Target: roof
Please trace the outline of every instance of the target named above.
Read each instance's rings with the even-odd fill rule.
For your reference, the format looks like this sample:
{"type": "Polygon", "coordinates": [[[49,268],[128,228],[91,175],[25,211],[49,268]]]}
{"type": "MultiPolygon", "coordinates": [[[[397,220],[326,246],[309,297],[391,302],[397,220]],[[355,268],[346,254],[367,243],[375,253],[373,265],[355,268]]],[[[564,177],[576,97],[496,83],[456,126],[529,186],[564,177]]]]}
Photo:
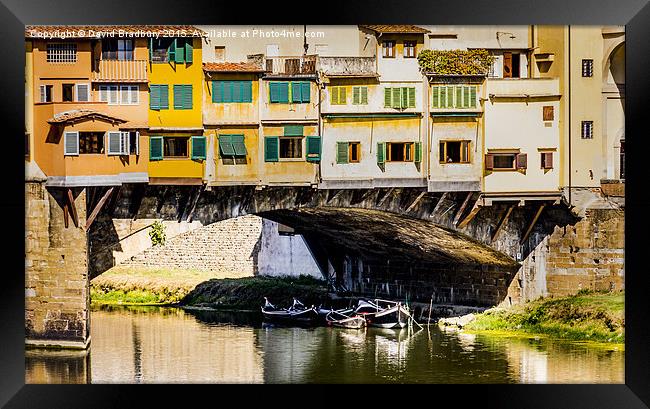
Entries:
{"type": "Polygon", "coordinates": [[[126,121],[122,119],[103,113],[88,109],[78,109],[63,112],[56,114],[51,118],[47,120],[48,123],[53,124],[61,124],[71,122],[77,122],[95,119],[99,119],[113,123],[125,123],[126,121]]]}
{"type": "Polygon", "coordinates": [[[203,70],[207,72],[249,72],[253,73],[266,71],[257,65],[252,63],[238,62],[222,62],[220,63],[203,63],[203,70]]]}
{"type": "Polygon", "coordinates": [[[190,25],[46,25],[25,26],[25,38],[68,39],[115,37],[125,33],[128,34],[127,37],[143,37],[168,36],[168,33],[173,32],[175,37],[202,37],[208,34],[202,30],[190,25]]]}
{"type": "Polygon", "coordinates": [[[381,76],[375,72],[365,72],[343,73],[329,73],[325,72],[324,75],[330,78],[378,78],[381,76]]]}
{"type": "Polygon", "coordinates": [[[359,28],[365,29],[379,33],[411,33],[422,34],[429,33],[430,30],[420,27],[413,25],[359,25],[359,28]]]}

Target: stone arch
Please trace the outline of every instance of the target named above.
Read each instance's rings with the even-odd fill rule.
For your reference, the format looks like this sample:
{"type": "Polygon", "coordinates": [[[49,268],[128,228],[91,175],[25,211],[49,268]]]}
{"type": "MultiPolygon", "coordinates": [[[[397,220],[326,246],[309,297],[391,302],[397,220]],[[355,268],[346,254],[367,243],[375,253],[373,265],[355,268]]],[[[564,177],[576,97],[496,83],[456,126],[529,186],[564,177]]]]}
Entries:
{"type": "Polygon", "coordinates": [[[616,71],[615,75],[613,75],[614,79],[614,84],[625,84],[625,37],[618,39],[607,48],[603,60],[603,71],[602,73],[603,85],[612,84],[608,82],[609,78],[609,73],[612,68],[612,61],[614,61],[614,67],[616,71]],[[622,82],[616,82],[616,76],[618,76],[620,80],[622,75],[622,82]]]}

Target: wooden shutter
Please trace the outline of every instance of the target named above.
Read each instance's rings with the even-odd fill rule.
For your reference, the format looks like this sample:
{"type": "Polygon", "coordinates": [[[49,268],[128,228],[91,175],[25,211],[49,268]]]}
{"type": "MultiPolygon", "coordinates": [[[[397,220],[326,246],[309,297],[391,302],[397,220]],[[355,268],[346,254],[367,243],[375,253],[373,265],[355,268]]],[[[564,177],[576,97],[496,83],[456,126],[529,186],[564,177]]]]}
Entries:
{"type": "Polygon", "coordinates": [[[320,136],[312,135],[308,135],[310,136],[306,136],[306,160],[310,162],[316,162],[320,161],[321,153],[321,140],[320,136]]]}
{"type": "Polygon", "coordinates": [[[464,106],[463,103],[463,86],[458,85],[456,86],[455,87],[455,95],[456,93],[454,108],[461,108],[464,106]]]}
{"type": "Polygon", "coordinates": [[[295,103],[299,103],[302,102],[301,91],[302,87],[300,82],[291,82],[291,101],[295,103]]]}
{"type": "Polygon", "coordinates": [[[205,136],[191,136],[191,159],[196,160],[205,160],[206,156],[206,140],[205,136]]]}
{"type": "Polygon", "coordinates": [[[360,91],[361,97],[360,104],[365,105],[369,104],[368,103],[368,88],[364,86],[365,87],[360,87],[360,91]]]}
{"type": "MultiPolygon", "coordinates": [[[[310,101],[310,87],[311,83],[309,82],[302,82],[301,85],[301,102],[305,103],[309,103],[310,101]]],[[[345,88],[343,88],[343,94],[345,97],[345,88]]]]}
{"type": "Polygon", "coordinates": [[[76,84],[76,93],[77,101],[82,102],[88,102],[89,100],[89,93],[88,84],[76,84]]]}
{"type": "Polygon", "coordinates": [[[212,81],[212,102],[215,103],[222,103],[223,101],[223,94],[224,86],[223,81],[212,81]]]}
{"type": "Polygon", "coordinates": [[[265,148],[264,152],[265,158],[265,162],[278,162],[279,154],[279,138],[276,136],[269,137],[265,137],[265,148]]]}
{"type": "Polygon", "coordinates": [[[149,41],[148,52],[149,50],[149,64],[150,62],[150,65],[153,60],[153,38],[150,38],[149,41]]]}
{"type": "Polygon", "coordinates": [[[339,164],[347,164],[349,160],[348,157],[348,151],[349,143],[347,142],[337,142],[336,161],[339,164]]]}
{"type": "Polygon", "coordinates": [[[79,132],[65,132],[64,137],[64,155],[79,155],[79,132]]]}
{"type": "Polygon", "coordinates": [[[446,108],[453,108],[454,106],[454,87],[452,86],[448,86],[446,87],[447,91],[446,108]]]}
{"type": "Polygon", "coordinates": [[[415,108],[416,104],[416,91],[415,87],[409,87],[408,89],[407,87],[408,101],[408,107],[411,108],[415,108]]]}
{"type": "Polygon", "coordinates": [[[121,132],[108,132],[108,144],[107,155],[122,155],[122,146],[121,144],[122,140],[122,136],[121,132]]]}
{"type": "Polygon", "coordinates": [[[284,128],[284,136],[303,136],[304,134],[304,126],[302,125],[285,125],[284,128]]]}
{"type": "Polygon", "coordinates": [[[361,92],[361,87],[354,87],[352,88],[353,92],[353,99],[352,103],[353,105],[357,105],[360,104],[361,99],[360,90],[361,92]]]}
{"type": "Polygon", "coordinates": [[[120,144],[121,144],[120,148],[122,156],[123,155],[129,155],[130,141],[130,133],[128,132],[121,132],[120,144]]]}
{"type": "Polygon", "coordinates": [[[183,39],[174,39],[173,43],[174,43],[175,52],[174,61],[177,63],[182,63],[186,60],[184,59],[185,53],[185,48],[183,43],[183,39]]]}
{"type": "Polygon", "coordinates": [[[252,81],[242,81],[242,101],[240,102],[248,103],[252,102],[252,81]]]}
{"type": "Polygon", "coordinates": [[[463,102],[462,107],[465,108],[469,108],[471,105],[471,99],[470,90],[473,86],[462,86],[463,94],[463,102]]]}
{"type": "Polygon", "coordinates": [[[330,104],[334,105],[338,105],[339,103],[339,91],[338,93],[339,87],[331,87],[330,90],[330,104]]]}
{"type": "Polygon", "coordinates": [[[235,154],[234,148],[232,144],[232,136],[230,135],[219,135],[218,139],[219,149],[221,156],[234,156],[235,154]]]}
{"type": "Polygon", "coordinates": [[[139,144],[140,136],[139,131],[136,131],[135,134],[136,147],[136,151],[135,154],[138,155],[140,154],[139,149],[139,144]]]}
{"type": "Polygon", "coordinates": [[[552,169],[553,167],[553,153],[551,152],[542,152],[541,155],[542,162],[541,164],[541,168],[546,170],[547,169],[552,169]]]}
{"type": "Polygon", "coordinates": [[[188,63],[192,63],[193,61],[193,47],[192,43],[193,39],[192,38],[188,38],[186,39],[185,48],[185,62],[188,63]]]}
{"type": "Polygon", "coordinates": [[[243,133],[238,135],[231,135],[231,139],[233,150],[234,148],[234,154],[237,156],[246,156],[247,152],[244,141],[244,137],[243,133]]]}
{"type": "Polygon", "coordinates": [[[226,103],[232,103],[233,101],[233,96],[234,86],[233,81],[223,81],[224,86],[223,95],[223,102],[226,103]]]}
{"type": "Polygon", "coordinates": [[[543,106],[543,121],[553,121],[554,119],[554,107],[552,106],[543,106]]]}
{"type": "Polygon", "coordinates": [[[398,108],[398,109],[402,107],[402,95],[401,88],[392,88],[392,107],[394,108],[398,108]]]}
{"type": "Polygon", "coordinates": [[[173,39],[169,46],[167,52],[167,62],[175,61],[176,59],[176,41],[174,40],[173,39]]]}
{"type": "Polygon", "coordinates": [[[440,96],[439,107],[437,108],[446,108],[447,106],[447,87],[445,86],[441,86],[439,87],[440,91],[440,96]]]}
{"type": "Polygon", "coordinates": [[[169,86],[167,85],[159,85],[160,93],[160,102],[159,109],[163,110],[164,109],[169,109],[169,86]]]}
{"type": "Polygon", "coordinates": [[[280,102],[279,84],[276,82],[270,82],[269,85],[269,89],[270,101],[271,103],[275,103],[280,102]]]}
{"type": "Polygon", "coordinates": [[[184,96],[183,98],[184,90],[184,86],[182,85],[173,85],[173,97],[174,109],[184,109],[184,96]]]}
{"type": "Polygon", "coordinates": [[[237,103],[242,101],[242,82],[240,81],[232,81],[232,102],[233,102],[237,103]]]}
{"type": "Polygon", "coordinates": [[[150,148],[149,161],[163,160],[163,136],[151,136],[149,143],[150,148]]]}
{"type": "Polygon", "coordinates": [[[422,142],[415,142],[414,147],[414,161],[415,163],[419,163],[422,162],[422,142]]]}
{"type": "Polygon", "coordinates": [[[519,169],[526,169],[527,167],[527,154],[526,154],[521,153],[516,155],[516,168],[519,169]]]}
{"type": "Polygon", "coordinates": [[[386,159],[386,143],[382,142],[378,142],[377,145],[377,163],[378,165],[382,165],[385,163],[386,159]]]}
{"type": "Polygon", "coordinates": [[[440,108],[440,100],[439,102],[440,94],[440,87],[438,86],[434,86],[431,88],[432,94],[432,108],[440,108]]]}
{"type": "Polygon", "coordinates": [[[289,101],[289,82],[279,82],[278,85],[279,90],[278,92],[279,98],[279,102],[282,103],[288,103],[289,101]]]}
{"type": "Polygon", "coordinates": [[[189,84],[183,86],[183,108],[186,109],[192,109],[193,105],[193,91],[192,86],[193,85],[189,84]]]}
{"type": "Polygon", "coordinates": [[[503,77],[506,78],[511,78],[512,76],[512,53],[510,52],[504,52],[503,55],[504,60],[503,67],[503,77]]]}
{"type": "Polygon", "coordinates": [[[393,107],[392,93],[392,89],[390,88],[384,88],[384,106],[385,108],[389,108],[393,107]]]}
{"type": "Polygon", "coordinates": [[[405,87],[401,87],[400,96],[401,96],[400,101],[400,106],[402,109],[410,107],[409,106],[409,88],[405,87]]]}
{"type": "Polygon", "coordinates": [[[469,96],[470,100],[469,107],[475,108],[477,105],[477,87],[475,86],[471,86],[470,89],[470,94],[469,96]]]}
{"type": "Polygon", "coordinates": [[[338,98],[338,104],[347,104],[347,99],[346,88],[344,87],[339,87],[338,98]]]}
{"type": "Polygon", "coordinates": [[[490,170],[494,169],[494,156],[491,154],[485,154],[485,168],[486,170],[490,170]]]}
{"type": "Polygon", "coordinates": [[[46,91],[46,87],[45,85],[41,85],[40,88],[40,102],[47,102],[46,91]]]}
{"type": "Polygon", "coordinates": [[[466,163],[470,162],[469,161],[469,147],[470,141],[462,141],[461,144],[461,162],[466,163]]]}

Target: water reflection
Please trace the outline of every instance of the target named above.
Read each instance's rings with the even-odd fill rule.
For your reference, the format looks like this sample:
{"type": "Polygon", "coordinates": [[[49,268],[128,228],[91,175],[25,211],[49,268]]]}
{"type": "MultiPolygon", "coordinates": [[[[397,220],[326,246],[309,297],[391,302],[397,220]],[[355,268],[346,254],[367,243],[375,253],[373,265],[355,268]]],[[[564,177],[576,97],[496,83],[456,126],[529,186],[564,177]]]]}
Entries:
{"type": "Polygon", "coordinates": [[[262,325],[260,313],[249,314],[152,307],[116,307],[92,310],[92,340],[90,353],[30,350],[26,352],[26,383],[201,383],[205,382],[282,383],[372,383],[395,382],[420,383],[623,383],[624,362],[623,351],[555,341],[496,337],[442,331],[435,327],[418,331],[371,328],[356,330],[323,327],[315,328],[293,328],[262,325]]]}

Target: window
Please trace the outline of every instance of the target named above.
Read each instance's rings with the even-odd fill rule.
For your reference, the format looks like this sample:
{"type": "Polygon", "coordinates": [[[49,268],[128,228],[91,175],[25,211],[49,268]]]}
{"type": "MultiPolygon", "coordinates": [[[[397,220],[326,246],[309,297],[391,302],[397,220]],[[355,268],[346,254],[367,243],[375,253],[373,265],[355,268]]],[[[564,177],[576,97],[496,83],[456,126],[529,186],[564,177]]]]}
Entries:
{"type": "Polygon", "coordinates": [[[117,85],[99,85],[99,98],[100,102],[106,102],[111,105],[115,105],[119,103],[118,92],[119,89],[117,85]]]}
{"type": "Polygon", "coordinates": [[[188,158],[188,147],[189,137],[163,137],[163,157],[177,157],[188,158]]]}
{"type": "Polygon", "coordinates": [[[413,145],[412,143],[388,143],[387,145],[388,159],[386,160],[393,162],[397,162],[412,161],[413,155],[412,149],[413,145]]]}
{"type": "Polygon", "coordinates": [[[437,109],[459,109],[476,108],[477,104],[477,86],[473,85],[436,85],[431,87],[432,95],[432,108],[437,109]]]}
{"type": "Polygon", "coordinates": [[[581,138],[584,139],[593,139],[593,121],[582,121],[581,124],[581,138]]]}
{"type": "Polygon", "coordinates": [[[72,102],[73,100],[73,92],[74,84],[62,84],[62,101],[65,102],[72,102]]]}
{"type": "Polygon", "coordinates": [[[215,61],[217,62],[221,62],[225,61],[225,46],[215,46],[215,61]]]}
{"type": "Polygon", "coordinates": [[[295,103],[306,103],[310,102],[310,82],[298,81],[300,82],[282,82],[274,81],[269,83],[269,99],[271,103],[289,103],[289,101],[295,103]]]}
{"type": "Polygon", "coordinates": [[[81,102],[86,102],[90,101],[89,88],[89,84],[76,84],[76,101],[81,102]]]}
{"type": "Polygon", "coordinates": [[[252,81],[212,81],[212,103],[248,103],[252,102],[252,81]]]}
{"type": "Polygon", "coordinates": [[[131,105],[138,104],[139,100],[139,87],[136,85],[128,85],[126,86],[120,86],[120,104],[125,105],[131,105]]]}
{"type": "Polygon", "coordinates": [[[356,86],[352,88],[353,94],[353,99],[352,101],[353,105],[367,105],[368,103],[368,87],[366,86],[356,86]]]}
{"type": "Polygon", "coordinates": [[[40,101],[43,102],[52,102],[52,85],[41,85],[40,88],[40,101]]]}
{"type": "Polygon", "coordinates": [[[102,39],[102,51],[101,58],[104,60],[133,60],[133,39],[102,39]]]}
{"type": "Polygon", "coordinates": [[[395,56],[395,41],[383,41],[382,46],[382,56],[385,58],[394,58],[395,56]]]}
{"type": "Polygon", "coordinates": [[[360,142],[337,142],[336,161],[337,164],[357,163],[360,162],[360,142]]]}
{"type": "Polygon", "coordinates": [[[244,141],[244,134],[239,134],[237,135],[219,135],[218,138],[219,149],[220,155],[222,159],[235,159],[235,157],[245,157],[247,153],[246,147],[244,141]]]}
{"type": "Polygon", "coordinates": [[[79,132],[78,135],[79,141],[78,145],[79,149],[78,154],[104,154],[104,132],[79,132]]]}
{"type": "Polygon", "coordinates": [[[313,135],[304,136],[303,126],[299,125],[288,125],[284,127],[284,136],[269,136],[264,138],[264,148],[265,162],[278,162],[279,159],[298,159],[303,157],[302,152],[302,141],[305,137],[306,147],[306,161],[311,162],[319,162],[321,155],[321,136],[313,135]]]}
{"type": "Polygon", "coordinates": [[[402,109],[409,108],[414,108],[416,103],[415,100],[415,87],[386,87],[384,90],[385,107],[392,108],[402,109]]]}
{"type": "Polygon", "coordinates": [[[182,85],[177,84],[173,85],[174,105],[174,110],[183,110],[192,109],[192,85],[188,84],[182,85]]]}
{"type": "Polygon", "coordinates": [[[415,58],[415,54],[416,42],[414,41],[404,41],[404,58],[415,58]]]}
{"type": "Polygon", "coordinates": [[[439,147],[439,161],[441,164],[448,163],[469,163],[469,149],[470,141],[441,141],[439,147]]]}
{"type": "Polygon", "coordinates": [[[138,131],[133,131],[129,132],[129,154],[132,154],[139,155],[139,138],[140,136],[138,131]]]}
{"type": "Polygon", "coordinates": [[[621,139],[620,146],[620,179],[625,179],[625,141],[621,139]]]}
{"type": "Polygon", "coordinates": [[[553,169],[553,152],[540,152],[541,165],[541,169],[548,170],[553,169]]]}
{"type": "Polygon", "coordinates": [[[130,149],[130,132],[107,132],[108,146],[107,155],[129,155],[130,149]]]}
{"type": "Polygon", "coordinates": [[[543,121],[553,121],[554,119],[554,107],[552,106],[544,106],[543,109],[543,121]]]}
{"type": "Polygon", "coordinates": [[[488,170],[521,170],[527,168],[527,154],[512,152],[514,153],[490,153],[485,155],[485,168],[488,170]]]}
{"type": "Polygon", "coordinates": [[[330,103],[333,105],[343,105],[347,104],[346,87],[342,86],[335,86],[330,88],[330,103]]]}
{"type": "Polygon", "coordinates": [[[73,43],[54,43],[52,44],[47,44],[46,49],[46,61],[49,63],[75,63],[77,60],[77,44],[73,43]]]}
{"type": "Polygon", "coordinates": [[[520,54],[511,52],[503,52],[503,78],[520,78],[520,54]]]}
{"type": "Polygon", "coordinates": [[[169,109],[169,89],[168,85],[155,85],[151,84],[150,87],[150,109],[155,110],[164,110],[169,109]]]}
{"type": "Polygon", "coordinates": [[[157,39],[150,39],[149,51],[150,53],[150,60],[154,63],[165,63],[169,62],[182,63],[193,63],[193,53],[192,38],[171,38],[161,37],[157,39]]]}
{"type": "Polygon", "coordinates": [[[281,159],[298,158],[302,158],[302,137],[279,137],[279,156],[281,159]]]}
{"type": "Polygon", "coordinates": [[[583,59],[582,62],[582,77],[593,77],[593,59],[583,59]]]}

